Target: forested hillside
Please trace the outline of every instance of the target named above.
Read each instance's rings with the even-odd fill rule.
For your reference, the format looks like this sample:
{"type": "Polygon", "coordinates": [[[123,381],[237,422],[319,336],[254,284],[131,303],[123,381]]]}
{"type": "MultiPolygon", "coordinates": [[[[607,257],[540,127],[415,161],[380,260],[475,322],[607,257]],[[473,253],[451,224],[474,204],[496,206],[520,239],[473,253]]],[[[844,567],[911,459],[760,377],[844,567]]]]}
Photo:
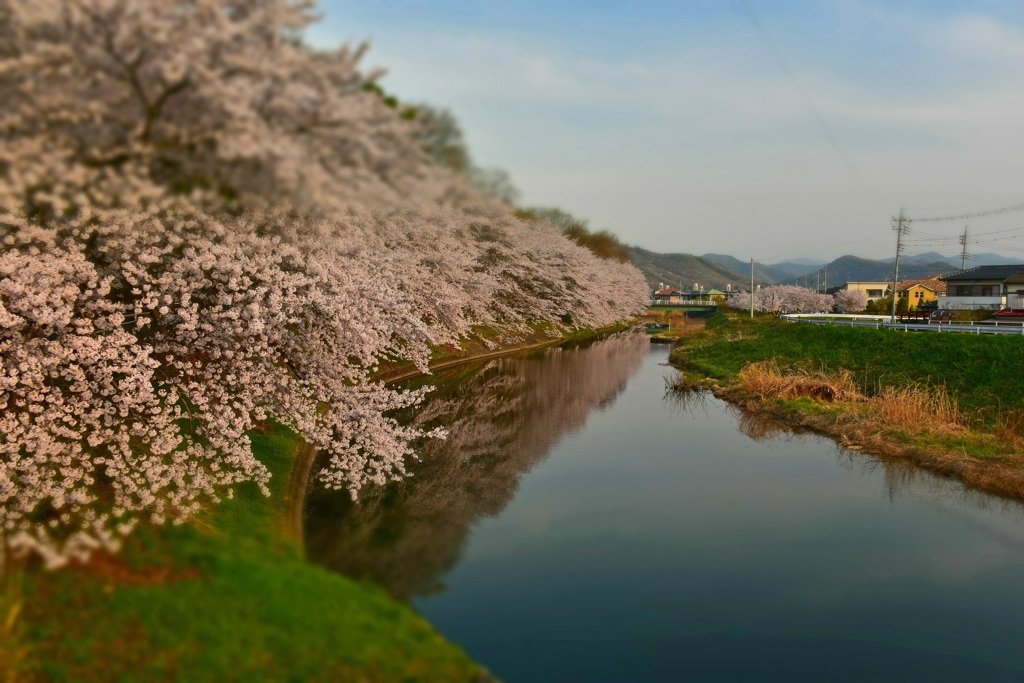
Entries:
{"type": "MultiPolygon", "coordinates": [[[[876,261],[852,256],[843,256],[823,267],[828,270],[828,284],[837,286],[849,281],[888,281],[893,279],[893,262],[876,261]]],[[[946,262],[921,262],[911,259],[902,259],[900,266],[900,279],[914,279],[953,272],[960,269],[946,262]]]]}
{"type": "Polygon", "coordinates": [[[749,289],[749,274],[746,278],[722,265],[691,254],[675,253],[670,254],[654,252],[639,247],[629,246],[629,259],[643,274],[649,286],[655,288],[662,282],[667,286],[689,288],[696,282],[706,289],[715,288],[723,290],[730,284],[735,288],[745,286],[749,289]]]}
{"type": "MultiPolygon", "coordinates": [[[[760,263],[754,262],[754,277],[756,282],[768,284],[773,284],[794,278],[794,273],[790,270],[783,269],[760,263]]],[[[722,265],[739,274],[745,274],[749,289],[750,263],[741,261],[734,257],[726,255],[709,253],[700,257],[704,260],[709,261],[722,265]]],[[[799,270],[800,274],[804,273],[804,269],[799,270]]]]}
{"type": "MultiPolygon", "coordinates": [[[[652,288],[663,282],[668,286],[688,288],[697,283],[707,288],[724,289],[726,284],[732,284],[734,288],[749,289],[750,283],[749,264],[727,255],[715,254],[696,255],[676,253],[669,254],[653,252],[637,247],[629,247],[630,261],[640,269],[652,288]]],[[[887,281],[893,278],[893,259],[873,260],[848,255],[839,258],[816,269],[792,263],[765,265],[754,262],[755,283],[763,285],[778,284],[794,284],[814,287],[818,285],[840,286],[849,281],[887,281]]],[[[947,261],[925,260],[919,257],[909,257],[901,260],[900,279],[914,279],[953,272],[960,269],[947,261]]]]}

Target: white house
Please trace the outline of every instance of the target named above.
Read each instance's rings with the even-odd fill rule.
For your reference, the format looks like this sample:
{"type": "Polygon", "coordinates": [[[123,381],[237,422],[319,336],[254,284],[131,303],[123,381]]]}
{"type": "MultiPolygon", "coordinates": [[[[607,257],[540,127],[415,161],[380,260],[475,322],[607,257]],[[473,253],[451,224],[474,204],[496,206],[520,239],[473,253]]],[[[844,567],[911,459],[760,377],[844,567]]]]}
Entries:
{"type": "Polygon", "coordinates": [[[946,296],[939,298],[939,309],[983,309],[1000,310],[1005,309],[1024,310],[1024,264],[997,265],[981,266],[941,276],[938,279],[947,283],[946,296]]]}

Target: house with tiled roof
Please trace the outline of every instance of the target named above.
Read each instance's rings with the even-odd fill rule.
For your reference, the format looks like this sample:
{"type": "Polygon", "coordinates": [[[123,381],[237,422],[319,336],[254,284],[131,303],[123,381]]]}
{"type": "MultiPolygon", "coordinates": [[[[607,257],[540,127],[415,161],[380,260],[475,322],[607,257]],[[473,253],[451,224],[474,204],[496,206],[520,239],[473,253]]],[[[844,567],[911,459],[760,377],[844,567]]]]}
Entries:
{"type": "Polygon", "coordinates": [[[680,304],[686,301],[686,294],[678,289],[670,288],[655,290],[653,297],[653,305],[669,305],[680,304]]]}
{"type": "Polygon", "coordinates": [[[936,278],[904,280],[897,285],[897,295],[899,299],[906,299],[908,303],[908,310],[937,301],[940,296],[945,296],[947,289],[946,283],[936,278]]]}
{"type": "Polygon", "coordinates": [[[941,276],[937,278],[947,284],[946,296],[939,298],[939,307],[945,309],[959,309],[1024,310],[1024,264],[1008,264],[981,266],[941,276]]]}

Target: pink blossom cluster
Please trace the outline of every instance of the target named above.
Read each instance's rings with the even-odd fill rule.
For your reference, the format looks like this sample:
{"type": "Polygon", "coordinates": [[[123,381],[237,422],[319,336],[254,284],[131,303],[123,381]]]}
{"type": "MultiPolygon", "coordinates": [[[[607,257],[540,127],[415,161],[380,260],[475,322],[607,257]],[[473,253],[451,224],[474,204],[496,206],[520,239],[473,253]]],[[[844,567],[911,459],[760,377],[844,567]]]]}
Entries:
{"type": "Polygon", "coordinates": [[[632,314],[646,302],[643,277],[627,265],[601,260],[561,236],[554,227],[524,223],[501,211],[468,212],[446,209],[249,210],[239,215],[214,215],[181,200],[165,200],[145,209],[93,209],[44,228],[12,214],[0,216],[4,247],[0,261],[0,435],[0,516],[11,545],[36,549],[54,562],[115,539],[113,530],[128,531],[136,515],[182,519],[242,480],[265,485],[269,474],[252,455],[246,433],[264,419],[280,420],[331,456],[322,478],[328,486],[352,490],[402,475],[416,430],[400,426],[386,413],[417,402],[419,394],[394,391],[368,379],[383,361],[405,357],[425,371],[431,344],[460,342],[482,323],[516,331],[538,321],[556,322],[569,313],[577,324],[600,326],[632,314]],[[98,500],[110,511],[96,514],[98,500]],[[43,512],[47,525],[34,522],[43,512]]]}
{"type": "Polygon", "coordinates": [[[30,212],[56,214],[83,204],[126,205],[163,196],[168,187],[216,196],[247,193],[279,198],[390,199],[424,196],[438,190],[437,173],[423,163],[424,154],[406,122],[375,93],[365,89],[381,72],[363,73],[358,66],[367,46],[318,51],[301,44],[301,31],[316,19],[311,3],[288,0],[4,0],[0,5],[0,83],[4,105],[0,110],[0,168],[5,172],[0,197],[25,206],[30,212]]]}
{"type": "Polygon", "coordinates": [[[390,412],[419,402],[421,393],[396,391],[370,379],[381,363],[405,358],[426,371],[432,344],[458,344],[482,324],[520,335],[536,324],[602,326],[642,311],[648,297],[644,278],[633,266],[597,258],[546,222],[521,222],[505,204],[476,190],[466,179],[428,163],[417,139],[417,122],[364,86],[375,78],[357,68],[364,49],[314,50],[302,44],[298,32],[312,20],[309,3],[284,0],[0,0],[0,351],[0,530],[9,548],[38,553],[53,567],[101,546],[111,548],[140,521],[182,521],[247,481],[266,489],[270,473],[252,455],[248,433],[268,419],[283,423],[329,455],[323,483],[352,491],[400,476],[421,428],[399,426],[390,412]]]}
{"type": "MultiPolygon", "coordinates": [[[[775,314],[790,313],[824,313],[831,312],[836,301],[831,295],[820,293],[808,288],[788,285],[776,285],[755,290],[753,297],[754,301],[754,310],[758,312],[770,312],[775,314]]],[[[751,302],[751,294],[747,292],[742,292],[729,300],[729,307],[738,310],[750,310],[751,302]]]]}
{"type": "Polygon", "coordinates": [[[839,291],[834,295],[836,310],[842,313],[859,313],[864,311],[867,305],[868,298],[865,292],[858,290],[850,290],[844,289],[839,291]]]}

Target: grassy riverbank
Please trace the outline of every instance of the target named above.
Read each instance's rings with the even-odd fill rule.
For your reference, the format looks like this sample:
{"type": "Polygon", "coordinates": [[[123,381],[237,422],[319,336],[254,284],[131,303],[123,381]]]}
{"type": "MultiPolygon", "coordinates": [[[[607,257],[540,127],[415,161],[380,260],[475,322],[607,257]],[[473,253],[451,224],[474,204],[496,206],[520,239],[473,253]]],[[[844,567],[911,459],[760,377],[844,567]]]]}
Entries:
{"type": "Polygon", "coordinates": [[[448,643],[409,608],[392,600],[379,588],[334,574],[306,562],[285,524],[290,469],[301,440],[289,431],[273,427],[254,437],[254,452],[273,471],[272,497],[266,498],[250,485],[191,524],[161,529],[141,528],[117,556],[97,555],[86,565],[54,572],[26,569],[7,579],[20,583],[21,616],[16,623],[19,652],[10,651],[6,665],[21,670],[12,680],[83,681],[136,680],[479,681],[484,673],[457,647],[448,643]]]}
{"type": "Polygon", "coordinates": [[[944,335],[855,328],[800,325],[765,317],[752,319],[721,315],[710,320],[704,332],[683,341],[672,353],[672,362],[685,371],[681,388],[711,383],[718,394],[752,410],[786,419],[790,423],[828,433],[850,447],[912,459],[931,469],[960,477],[973,486],[1006,495],[1024,498],[1024,385],[1019,381],[1024,362],[1024,339],[953,334],[944,335]]]}

